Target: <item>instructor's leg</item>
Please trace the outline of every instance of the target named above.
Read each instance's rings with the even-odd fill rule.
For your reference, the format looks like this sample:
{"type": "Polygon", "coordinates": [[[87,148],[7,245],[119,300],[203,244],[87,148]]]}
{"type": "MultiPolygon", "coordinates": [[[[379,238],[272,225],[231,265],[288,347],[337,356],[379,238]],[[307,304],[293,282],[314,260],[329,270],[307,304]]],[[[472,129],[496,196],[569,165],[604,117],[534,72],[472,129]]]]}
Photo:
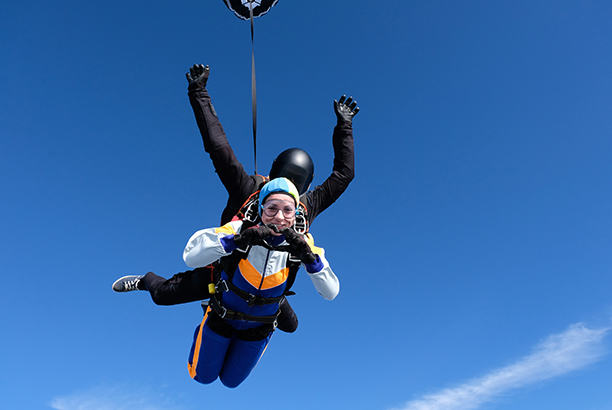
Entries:
{"type": "Polygon", "coordinates": [[[141,280],[144,285],[145,289],[149,291],[154,302],[159,305],[172,305],[191,302],[209,298],[208,285],[212,280],[212,268],[208,266],[188,271],[175,274],[172,278],[168,279],[161,277],[152,272],[147,273],[141,280]]]}

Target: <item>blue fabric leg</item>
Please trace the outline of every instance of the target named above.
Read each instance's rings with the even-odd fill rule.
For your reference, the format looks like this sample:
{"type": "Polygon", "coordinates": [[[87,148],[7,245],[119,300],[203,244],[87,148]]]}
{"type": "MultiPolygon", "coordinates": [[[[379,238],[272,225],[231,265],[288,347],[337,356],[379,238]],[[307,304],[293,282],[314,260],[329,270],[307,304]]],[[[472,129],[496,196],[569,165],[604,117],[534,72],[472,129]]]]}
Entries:
{"type": "Polygon", "coordinates": [[[263,354],[268,344],[272,334],[270,334],[265,339],[258,341],[246,341],[235,338],[232,341],[227,352],[221,373],[219,375],[221,382],[226,386],[232,388],[236,387],[242,383],[249,375],[255,367],[263,354]]]}
{"type": "Polygon", "coordinates": [[[232,338],[221,336],[216,333],[203,323],[200,327],[201,331],[196,331],[190,354],[190,373],[193,379],[204,384],[209,384],[216,380],[222,369],[225,357],[232,338]]]}

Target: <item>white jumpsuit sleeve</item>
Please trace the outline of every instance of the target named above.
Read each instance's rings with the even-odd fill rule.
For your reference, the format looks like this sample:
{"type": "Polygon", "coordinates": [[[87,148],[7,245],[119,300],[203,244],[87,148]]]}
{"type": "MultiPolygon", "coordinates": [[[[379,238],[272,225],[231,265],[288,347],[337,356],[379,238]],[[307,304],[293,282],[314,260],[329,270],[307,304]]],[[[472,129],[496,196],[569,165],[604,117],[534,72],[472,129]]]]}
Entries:
{"type": "Polygon", "coordinates": [[[219,228],[209,228],[198,231],[192,235],[185,248],[183,254],[183,259],[188,266],[193,268],[206,266],[219,259],[231,253],[226,251],[222,243],[221,239],[227,236],[239,232],[242,222],[238,221],[231,222],[219,228]]]}
{"type": "Polygon", "coordinates": [[[308,234],[304,237],[314,253],[319,256],[320,264],[316,262],[312,264],[303,264],[315,288],[322,297],[328,300],[333,300],[338,295],[340,286],[339,281],[337,277],[332,270],[324,254],[325,254],[324,249],[316,247],[312,235],[308,234]]]}

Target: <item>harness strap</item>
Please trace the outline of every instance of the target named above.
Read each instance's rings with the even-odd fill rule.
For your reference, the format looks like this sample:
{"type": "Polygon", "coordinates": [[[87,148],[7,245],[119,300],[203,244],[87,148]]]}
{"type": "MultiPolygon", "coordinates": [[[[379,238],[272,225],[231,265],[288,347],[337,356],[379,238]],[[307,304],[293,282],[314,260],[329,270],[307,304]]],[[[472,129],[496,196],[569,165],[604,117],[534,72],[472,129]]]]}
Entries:
{"type": "Polygon", "coordinates": [[[246,301],[248,306],[251,307],[255,305],[262,306],[268,304],[280,303],[284,298],[284,296],[274,297],[265,297],[254,295],[239,288],[230,281],[222,280],[218,282],[217,286],[217,290],[223,292],[227,292],[231,290],[235,294],[246,301]]]}
{"type": "Polygon", "coordinates": [[[222,305],[218,299],[215,294],[211,296],[210,301],[211,301],[210,305],[216,314],[220,317],[227,320],[234,320],[251,321],[269,324],[274,324],[276,327],[277,318],[280,313],[280,308],[274,316],[257,316],[249,315],[244,313],[231,310],[226,308],[222,305]]]}

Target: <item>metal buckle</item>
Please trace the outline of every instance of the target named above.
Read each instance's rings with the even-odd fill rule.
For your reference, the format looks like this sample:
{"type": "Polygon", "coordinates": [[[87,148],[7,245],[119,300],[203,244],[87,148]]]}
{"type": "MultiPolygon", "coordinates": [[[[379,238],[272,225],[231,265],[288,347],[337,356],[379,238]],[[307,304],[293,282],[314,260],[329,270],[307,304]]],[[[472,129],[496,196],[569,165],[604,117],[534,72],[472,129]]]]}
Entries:
{"type": "Polygon", "coordinates": [[[308,229],[308,222],[306,218],[307,211],[305,207],[300,203],[297,209],[295,217],[294,225],[294,229],[297,233],[302,234],[307,233],[308,229]]]}
{"type": "Polygon", "coordinates": [[[243,220],[247,220],[247,221],[255,223],[259,215],[258,205],[259,201],[255,200],[248,205],[246,211],[244,212],[244,216],[243,220]]]}
{"type": "Polygon", "coordinates": [[[256,303],[257,296],[249,293],[249,299],[246,300],[247,305],[250,307],[254,306],[256,303]]]}
{"type": "Polygon", "coordinates": [[[297,233],[301,234],[305,234],[307,230],[307,223],[305,217],[300,213],[296,213],[294,225],[294,229],[297,233]]]}
{"type": "Polygon", "coordinates": [[[217,312],[217,313],[221,318],[225,318],[228,312],[227,308],[226,308],[222,305],[219,304],[218,306],[220,307],[222,313],[217,312]]]}
{"type": "Polygon", "coordinates": [[[212,309],[219,317],[224,318],[228,313],[228,309],[225,308],[217,299],[215,295],[213,295],[210,300],[210,305],[212,309]]]}
{"type": "Polygon", "coordinates": [[[228,285],[226,281],[225,280],[221,280],[218,284],[218,286],[217,291],[226,292],[227,292],[230,290],[228,285]]]}

